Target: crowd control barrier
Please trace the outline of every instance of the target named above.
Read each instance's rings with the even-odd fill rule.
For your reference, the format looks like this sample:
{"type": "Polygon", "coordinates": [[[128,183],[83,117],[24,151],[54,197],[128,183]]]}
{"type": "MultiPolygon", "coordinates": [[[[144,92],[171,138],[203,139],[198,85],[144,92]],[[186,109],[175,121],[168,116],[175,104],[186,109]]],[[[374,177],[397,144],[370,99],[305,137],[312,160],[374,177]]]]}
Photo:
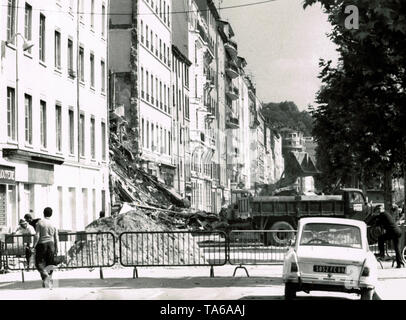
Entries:
{"type": "MultiPolygon", "coordinates": [[[[103,274],[102,267],[113,267],[116,263],[115,244],[115,238],[113,234],[108,232],[91,233],[87,232],[78,232],[74,233],[59,233],[58,251],[56,258],[59,262],[58,269],[95,268],[100,268],[100,277],[103,278],[103,274]]],[[[2,258],[4,268],[13,271],[21,270],[24,283],[24,270],[31,270],[35,268],[34,262],[30,248],[34,246],[34,235],[18,235],[13,234],[9,235],[5,235],[5,242],[0,254],[2,258]]]]}
{"type": "Polygon", "coordinates": [[[120,235],[119,240],[119,253],[121,265],[134,268],[133,274],[133,278],[138,277],[138,272],[137,267],[192,266],[210,266],[210,277],[214,277],[214,266],[221,266],[227,264],[227,243],[226,234],[222,232],[199,232],[177,231],[163,232],[125,232],[120,235]]]}
{"type": "Polygon", "coordinates": [[[229,237],[229,255],[228,260],[231,265],[239,265],[235,268],[233,276],[235,276],[237,269],[244,269],[248,277],[249,275],[247,269],[242,265],[263,265],[282,264],[285,256],[289,249],[291,244],[293,244],[296,236],[296,231],[294,230],[275,231],[271,230],[245,230],[243,231],[231,231],[229,237]]]}

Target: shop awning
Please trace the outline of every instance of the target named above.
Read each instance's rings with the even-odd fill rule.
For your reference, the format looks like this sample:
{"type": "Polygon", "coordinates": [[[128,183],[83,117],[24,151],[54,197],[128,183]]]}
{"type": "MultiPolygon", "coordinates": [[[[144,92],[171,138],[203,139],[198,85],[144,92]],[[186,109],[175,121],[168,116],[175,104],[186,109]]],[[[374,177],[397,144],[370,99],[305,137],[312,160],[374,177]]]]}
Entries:
{"type": "Polygon", "coordinates": [[[5,157],[17,159],[25,161],[41,162],[42,163],[58,165],[62,165],[65,161],[64,157],[55,156],[51,155],[45,154],[29,151],[27,151],[19,149],[14,149],[6,148],[4,149],[3,150],[3,156],[5,157]]]}

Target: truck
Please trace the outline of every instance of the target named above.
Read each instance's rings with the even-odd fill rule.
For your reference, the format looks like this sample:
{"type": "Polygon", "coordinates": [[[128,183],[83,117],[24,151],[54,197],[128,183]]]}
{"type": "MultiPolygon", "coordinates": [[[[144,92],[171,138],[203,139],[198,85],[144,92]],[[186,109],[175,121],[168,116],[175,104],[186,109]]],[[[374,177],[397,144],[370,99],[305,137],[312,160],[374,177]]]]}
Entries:
{"type": "MultiPolygon", "coordinates": [[[[374,218],[374,211],[372,205],[363,194],[362,190],[353,188],[346,188],[341,190],[335,195],[310,195],[288,196],[270,196],[242,197],[238,199],[234,205],[236,211],[235,216],[240,217],[247,217],[251,224],[251,229],[256,230],[273,230],[277,231],[296,230],[300,218],[305,217],[326,217],[349,218],[364,221],[369,225],[374,218]]],[[[272,243],[281,244],[286,242],[286,232],[271,233],[271,239],[265,239],[265,243],[272,243]]],[[[374,230],[372,230],[368,233],[371,235],[370,242],[376,242],[376,237],[373,236],[374,230]]]]}

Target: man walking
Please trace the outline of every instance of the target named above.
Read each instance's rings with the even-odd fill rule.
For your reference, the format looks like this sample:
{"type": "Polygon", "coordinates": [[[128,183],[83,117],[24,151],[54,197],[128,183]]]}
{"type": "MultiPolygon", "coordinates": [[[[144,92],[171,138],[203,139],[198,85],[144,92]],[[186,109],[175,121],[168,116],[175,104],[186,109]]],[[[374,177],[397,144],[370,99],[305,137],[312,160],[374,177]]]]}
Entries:
{"type": "Polygon", "coordinates": [[[54,257],[58,251],[58,232],[56,228],[51,224],[50,218],[52,215],[52,209],[48,207],[44,209],[44,219],[39,220],[36,226],[36,233],[34,242],[34,246],[36,253],[35,261],[36,263],[36,267],[40,274],[43,282],[43,287],[49,287],[50,282],[52,282],[52,268],[48,273],[46,267],[49,266],[54,265],[54,257]]]}
{"type": "MultiPolygon", "coordinates": [[[[35,235],[35,232],[36,233],[34,229],[31,225],[30,226],[26,220],[20,219],[19,223],[19,227],[17,229],[15,233],[17,235],[35,235]]],[[[25,253],[27,266],[27,270],[29,270],[30,266],[30,259],[32,255],[32,251],[30,247],[30,245],[32,242],[32,237],[30,237],[24,238],[23,236],[22,240],[28,240],[25,244],[25,249],[24,247],[25,253]]]]}
{"type": "Polygon", "coordinates": [[[384,210],[383,206],[379,206],[380,213],[377,219],[377,224],[382,227],[386,232],[378,237],[378,244],[380,256],[382,259],[385,255],[384,246],[385,248],[385,241],[392,240],[394,247],[396,256],[397,268],[401,268],[403,264],[399,246],[399,239],[401,236],[401,230],[393,218],[389,213],[384,210]]]}

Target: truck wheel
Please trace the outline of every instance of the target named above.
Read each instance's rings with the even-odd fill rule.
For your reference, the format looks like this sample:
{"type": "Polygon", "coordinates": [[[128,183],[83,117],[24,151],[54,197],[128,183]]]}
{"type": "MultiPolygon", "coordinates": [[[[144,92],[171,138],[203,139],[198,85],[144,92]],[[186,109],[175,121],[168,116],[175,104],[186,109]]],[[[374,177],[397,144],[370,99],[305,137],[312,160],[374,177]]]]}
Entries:
{"type": "Polygon", "coordinates": [[[402,250],[401,255],[403,261],[406,265],[406,245],[402,250]]]}
{"type": "Polygon", "coordinates": [[[373,298],[374,293],[374,289],[362,289],[361,294],[361,300],[372,300],[373,298]]]}
{"type": "Polygon", "coordinates": [[[278,221],[273,224],[270,230],[273,231],[269,236],[270,243],[276,245],[284,246],[288,245],[290,240],[293,239],[294,235],[293,232],[275,232],[278,231],[293,231],[295,230],[290,223],[289,223],[285,221],[278,221]]]}
{"type": "Polygon", "coordinates": [[[378,226],[371,226],[367,228],[367,237],[369,245],[372,245],[377,243],[378,242],[378,238],[382,233],[382,231],[380,227],[378,226]]]}
{"type": "Polygon", "coordinates": [[[284,292],[285,300],[291,300],[295,298],[296,296],[296,289],[294,284],[290,283],[286,283],[284,292]]]}

